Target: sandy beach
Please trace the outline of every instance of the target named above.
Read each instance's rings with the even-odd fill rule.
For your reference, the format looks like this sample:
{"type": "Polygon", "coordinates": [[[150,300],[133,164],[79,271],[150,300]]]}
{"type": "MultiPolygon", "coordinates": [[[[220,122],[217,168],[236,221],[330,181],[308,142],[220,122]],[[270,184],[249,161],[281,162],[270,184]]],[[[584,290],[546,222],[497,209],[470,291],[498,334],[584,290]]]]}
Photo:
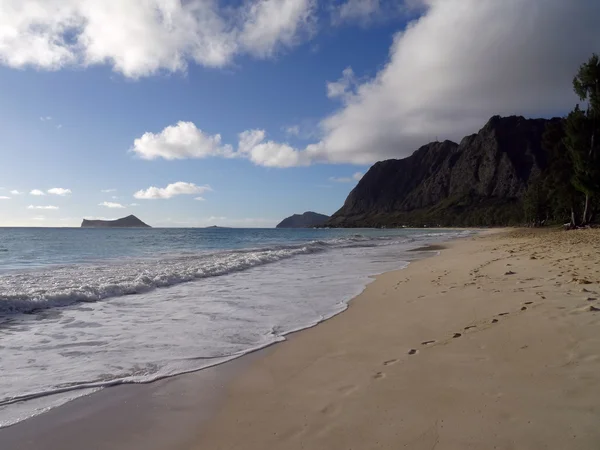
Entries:
{"type": "Polygon", "coordinates": [[[566,231],[487,231],[476,237],[459,240],[425,251],[434,256],[411,263],[407,269],[383,274],[370,284],[345,312],[313,328],[289,336],[289,340],[237,361],[209,370],[141,386],[123,386],[81,399],[45,414],[0,431],[1,449],[243,449],[247,450],[282,449],[445,449],[596,449],[600,447],[600,331],[600,234],[598,230],[566,231]]]}
{"type": "Polygon", "coordinates": [[[556,232],[517,231],[482,236],[449,244],[439,256],[412,263],[407,269],[382,275],[354,300],[348,311],[275,347],[264,357],[257,360],[229,386],[225,403],[212,421],[200,429],[194,449],[457,449],[596,449],[600,447],[600,333],[599,266],[600,234],[596,231],[556,232]]]}

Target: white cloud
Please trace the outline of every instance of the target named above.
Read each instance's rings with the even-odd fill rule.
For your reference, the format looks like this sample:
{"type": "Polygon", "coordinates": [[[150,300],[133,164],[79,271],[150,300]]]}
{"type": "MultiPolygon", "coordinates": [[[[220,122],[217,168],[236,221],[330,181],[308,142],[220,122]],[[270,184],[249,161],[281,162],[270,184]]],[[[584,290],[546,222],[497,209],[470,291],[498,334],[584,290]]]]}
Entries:
{"type": "Polygon", "coordinates": [[[236,152],[231,145],[223,144],[219,134],[213,136],[207,135],[190,122],[180,122],[176,125],[167,127],[158,134],[147,132],[140,138],[136,139],[131,151],[145,159],[163,158],[169,160],[192,158],[199,159],[218,156],[228,158],[246,158],[258,165],[269,167],[288,167],[308,165],[309,161],[304,154],[287,144],[266,140],[266,132],[262,130],[248,130],[239,134],[238,148],[236,152]]]}
{"type": "Polygon", "coordinates": [[[65,196],[70,194],[73,192],[69,189],[61,188],[52,188],[46,191],[48,192],[46,193],[54,195],[65,196]]]}
{"type": "Polygon", "coordinates": [[[190,61],[209,67],[221,67],[230,63],[237,54],[249,54],[261,58],[270,57],[279,50],[291,47],[311,33],[315,7],[315,0],[250,0],[236,7],[213,0],[150,0],[142,1],[103,0],[3,0],[0,18],[0,62],[11,67],[20,68],[29,66],[52,70],[68,66],[83,66],[107,64],[126,76],[135,78],[163,71],[184,71],[190,61]]]}
{"type": "Polygon", "coordinates": [[[304,154],[299,152],[294,148],[285,143],[279,143],[272,141],[265,141],[266,133],[264,130],[249,130],[240,133],[239,138],[238,150],[236,156],[244,157],[248,158],[257,165],[268,167],[279,167],[281,168],[308,165],[309,161],[304,154]]]}
{"type": "Polygon", "coordinates": [[[56,127],[58,129],[60,129],[64,126],[62,124],[58,124],[56,127]]]}
{"type": "Polygon", "coordinates": [[[428,8],[421,17],[395,36],[388,63],[373,79],[359,85],[355,94],[346,99],[345,106],[322,122],[324,137],[315,150],[331,162],[370,163],[383,158],[407,156],[421,145],[434,140],[436,136],[456,140],[477,131],[491,115],[520,114],[534,116],[565,112],[575,104],[571,80],[579,65],[595,51],[600,41],[600,29],[592,18],[600,16],[600,3],[593,0],[549,0],[542,2],[519,0],[488,1],[476,0],[426,0],[428,8]]]}
{"type": "Polygon", "coordinates": [[[133,207],[139,206],[139,204],[137,203],[131,203],[130,206],[133,207]]]}
{"type": "Polygon", "coordinates": [[[334,182],[343,183],[349,183],[358,181],[362,178],[364,174],[361,172],[356,172],[350,177],[330,177],[329,180],[334,182]]]}
{"type": "Polygon", "coordinates": [[[45,221],[46,219],[46,217],[44,216],[35,216],[37,217],[33,217],[32,220],[39,221],[45,221]]]}
{"type": "Polygon", "coordinates": [[[11,199],[11,197],[5,196],[0,196],[0,200],[7,200],[11,199]]]}
{"type": "Polygon", "coordinates": [[[355,93],[354,90],[357,85],[357,80],[353,71],[352,67],[348,67],[342,71],[342,77],[338,80],[334,82],[326,82],[327,94],[327,98],[340,98],[344,99],[355,93]]]}
{"type": "Polygon", "coordinates": [[[58,210],[59,208],[60,207],[50,205],[44,206],[38,206],[30,205],[26,208],[28,209],[47,210],[58,210]]]}
{"type": "Polygon", "coordinates": [[[212,136],[206,134],[195,126],[193,123],[180,121],[176,125],[167,127],[158,134],[147,132],[141,137],[135,140],[131,151],[144,159],[153,160],[151,159],[162,158],[170,160],[176,159],[195,158],[202,158],[210,156],[218,156],[231,157],[233,152],[230,146],[221,144],[221,136],[218,134],[212,136]]]}
{"type": "Polygon", "coordinates": [[[38,196],[42,196],[47,195],[44,192],[38,189],[35,189],[30,191],[30,195],[38,196]]]}
{"type": "Polygon", "coordinates": [[[52,117],[50,116],[42,116],[41,118],[40,116],[40,121],[44,122],[47,121],[51,121],[52,119],[52,117]]]}
{"type": "Polygon", "coordinates": [[[316,7],[316,0],[261,0],[251,2],[245,11],[244,24],[240,37],[240,44],[250,53],[260,57],[270,57],[277,50],[279,45],[290,47],[297,43],[303,30],[310,35],[313,29],[313,14],[316,7]]]}
{"type": "Polygon", "coordinates": [[[14,195],[20,195],[24,193],[17,190],[11,190],[10,193],[14,195]]]}
{"type": "Polygon", "coordinates": [[[113,202],[109,202],[105,201],[101,203],[97,206],[103,206],[109,208],[126,208],[122,204],[113,202]]]}
{"type": "Polygon", "coordinates": [[[116,189],[104,189],[99,192],[105,193],[108,193],[115,192],[118,190],[116,189]]]}
{"type": "Polygon", "coordinates": [[[205,198],[201,197],[195,197],[194,200],[201,201],[205,201],[205,198]]]}
{"type": "Polygon", "coordinates": [[[133,196],[138,199],[168,199],[178,195],[187,195],[200,194],[212,191],[211,186],[198,186],[193,183],[181,182],[182,181],[174,183],[168,185],[164,188],[160,188],[152,186],[145,190],[138,190],[133,196]]]}
{"type": "Polygon", "coordinates": [[[339,81],[327,84],[327,95],[342,101],[341,108],[320,122],[320,140],[302,149],[267,140],[265,130],[248,130],[241,133],[237,151],[222,143],[220,135],[206,136],[193,124],[185,122],[185,128],[190,130],[191,139],[158,139],[169,127],[159,135],[149,134],[149,151],[141,152],[146,157],[171,159],[213,156],[246,158],[258,165],[273,167],[305,166],[316,163],[349,163],[363,165],[384,159],[408,156],[420,146],[439,138],[457,140],[478,130],[493,115],[545,116],[567,112],[578,101],[572,91],[572,78],[577,69],[599,47],[600,31],[595,19],[600,16],[600,3],[596,0],[547,0],[543,3],[524,0],[414,0],[415,5],[421,3],[424,9],[421,16],[395,35],[386,64],[373,78],[362,81],[348,68],[339,81]]]}

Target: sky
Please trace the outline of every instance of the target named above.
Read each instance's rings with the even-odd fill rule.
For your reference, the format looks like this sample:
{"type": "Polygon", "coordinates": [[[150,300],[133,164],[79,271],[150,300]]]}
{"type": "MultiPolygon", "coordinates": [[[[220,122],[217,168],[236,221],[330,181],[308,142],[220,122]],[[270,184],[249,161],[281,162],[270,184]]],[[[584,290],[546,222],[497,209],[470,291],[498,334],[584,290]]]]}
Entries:
{"type": "Polygon", "coordinates": [[[593,0],[121,0],[0,0],[0,226],[79,226],[83,218],[116,218],[134,214],[152,226],[179,227],[208,226],[271,227],[287,216],[309,210],[332,215],[373,162],[407,156],[421,146],[436,139],[458,140],[479,130],[492,115],[563,116],[578,103],[570,84],[579,65],[600,49],[600,2],[593,0]]]}

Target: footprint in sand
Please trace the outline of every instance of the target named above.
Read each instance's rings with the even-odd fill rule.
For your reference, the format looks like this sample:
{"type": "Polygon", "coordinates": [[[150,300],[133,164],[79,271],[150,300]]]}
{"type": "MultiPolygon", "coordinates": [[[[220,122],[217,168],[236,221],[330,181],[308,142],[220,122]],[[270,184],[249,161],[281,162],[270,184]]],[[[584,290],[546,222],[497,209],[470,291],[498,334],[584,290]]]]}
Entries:
{"type": "Polygon", "coordinates": [[[391,365],[396,363],[397,362],[399,361],[396,359],[392,359],[390,360],[384,361],[383,364],[385,366],[391,365]]]}
{"type": "Polygon", "coordinates": [[[466,331],[470,329],[476,328],[476,325],[471,325],[464,328],[465,332],[466,331]]]}
{"type": "Polygon", "coordinates": [[[418,350],[414,349],[410,349],[408,353],[410,355],[414,355],[418,353],[418,350]]]}
{"type": "Polygon", "coordinates": [[[424,341],[420,344],[423,345],[428,345],[432,344],[436,342],[435,340],[427,340],[429,341],[424,341]]]}
{"type": "Polygon", "coordinates": [[[533,301],[529,301],[524,303],[526,305],[530,305],[534,303],[533,301]]]}
{"type": "Polygon", "coordinates": [[[527,310],[527,308],[528,307],[524,306],[523,307],[522,306],[520,310],[523,311],[527,310]]]}
{"type": "Polygon", "coordinates": [[[381,379],[385,377],[386,375],[382,372],[378,372],[372,377],[375,379],[381,379]]]}
{"type": "Polygon", "coordinates": [[[589,309],[589,311],[594,312],[599,312],[600,310],[600,308],[594,307],[595,306],[590,306],[589,309]]]}
{"type": "Polygon", "coordinates": [[[338,392],[343,396],[348,396],[350,395],[358,390],[358,386],[356,385],[347,385],[339,388],[338,387],[338,392]]]}
{"type": "Polygon", "coordinates": [[[505,312],[498,314],[498,316],[504,316],[510,314],[508,312],[505,312]]]}
{"type": "Polygon", "coordinates": [[[454,333],[453,338],[458,338],[462,336],[462,334],[460,333],[454,333]]]}
{"type": "Polygon", "coordinates": [[[498,319],[494,319],[490,322],[493,323],[498,323],[498,319]]]}

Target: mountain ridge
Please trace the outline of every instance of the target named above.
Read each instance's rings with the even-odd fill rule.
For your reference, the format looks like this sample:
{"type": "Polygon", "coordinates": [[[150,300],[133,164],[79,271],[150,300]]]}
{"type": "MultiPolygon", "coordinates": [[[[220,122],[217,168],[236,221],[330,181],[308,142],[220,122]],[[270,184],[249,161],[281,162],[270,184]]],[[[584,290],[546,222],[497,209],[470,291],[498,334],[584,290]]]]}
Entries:
{"type": "Polygon", "coordinates": [[[435,142],[424,145],[407,158],[387,160],[375,163],[367,172],[348,196],[343,206],[326,222],[325,226],[342,227],[418,226],[479,226],[516,224],[523,220],[522,199],[530,181],[547,166],[547,152],[542,148],[543,135],[547,125],[560,119],[529,119],[519,116],[502,117],[494,115],[478,133],[464,137],[459,144],[451,141],[435,142]]]}
{"type": "Polygon", "coordinates": [[[308,211],[301,214],[295,214],[284,219],[275,227],[278,228],[305,228],[318,227],[323,225],[330,217],[326,215],[321,214],[310,211],[308,211]]]}

